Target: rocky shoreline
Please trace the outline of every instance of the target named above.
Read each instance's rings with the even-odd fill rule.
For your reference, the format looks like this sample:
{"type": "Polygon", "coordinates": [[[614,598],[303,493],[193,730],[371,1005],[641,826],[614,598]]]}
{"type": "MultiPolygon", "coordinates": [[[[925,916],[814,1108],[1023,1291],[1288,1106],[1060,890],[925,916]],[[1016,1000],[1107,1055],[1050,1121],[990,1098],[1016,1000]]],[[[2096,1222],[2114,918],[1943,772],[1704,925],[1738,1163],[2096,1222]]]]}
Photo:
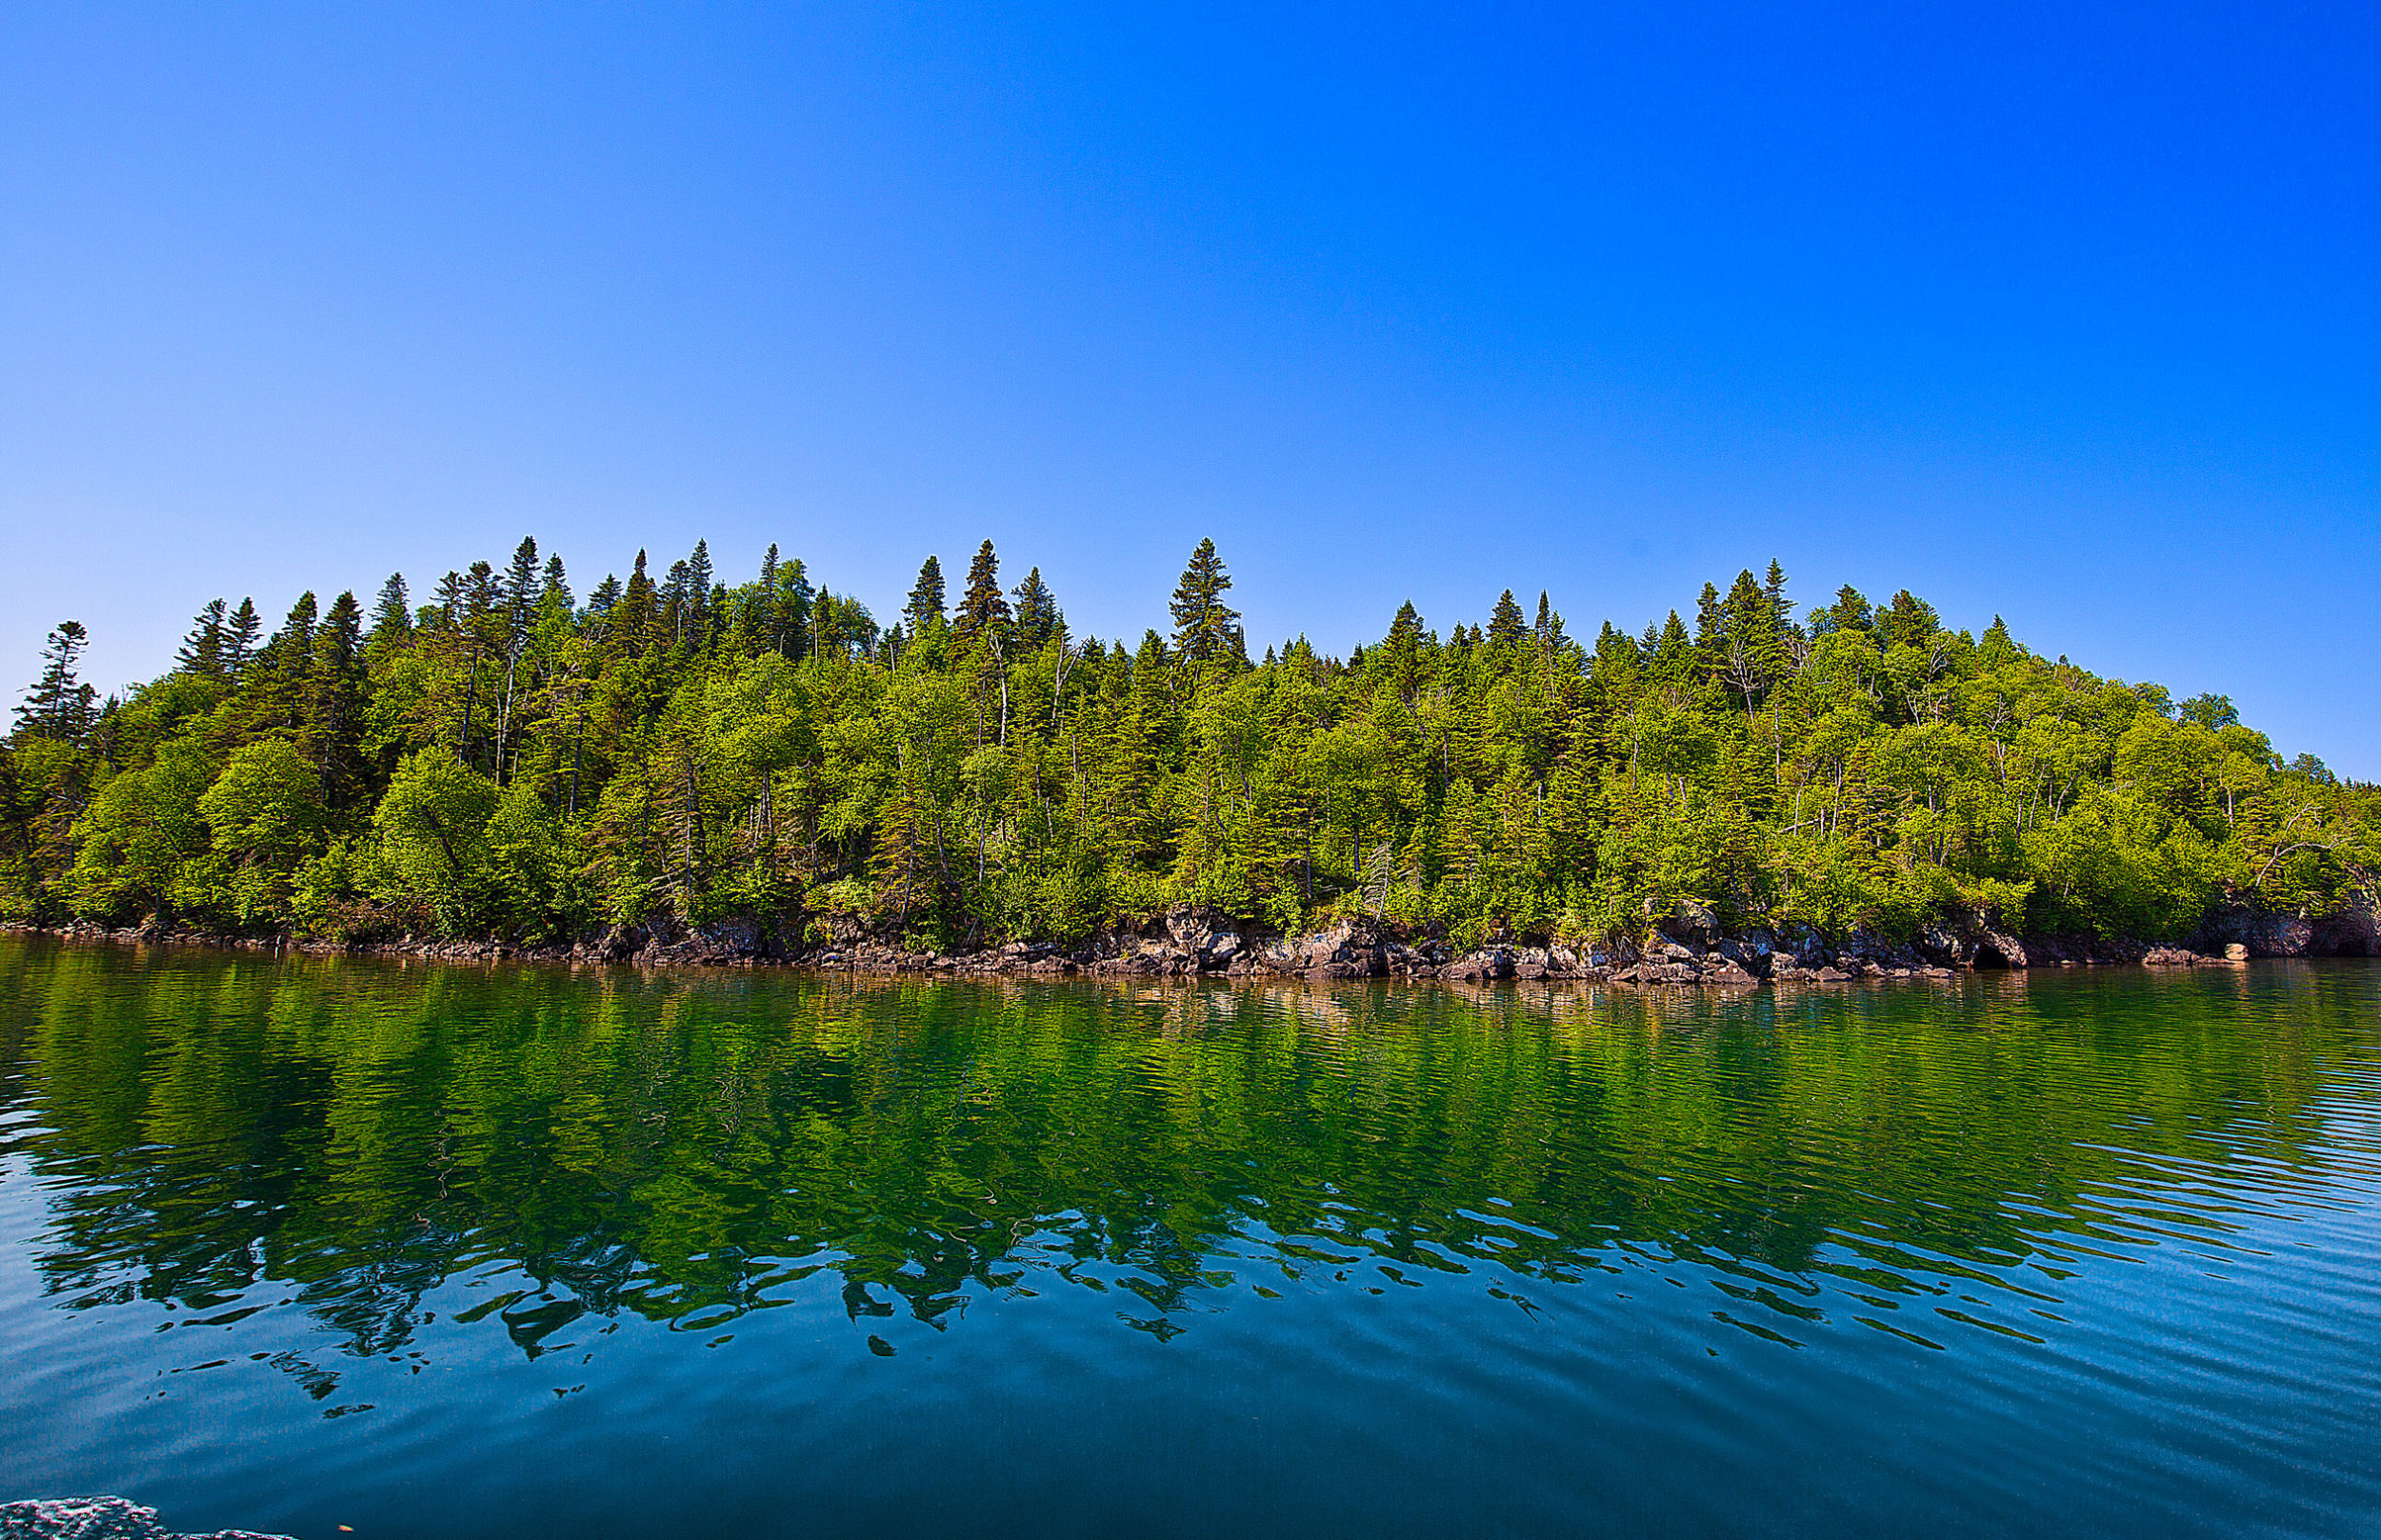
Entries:
{"type": "Polygon", "coordinates": [[[188,1535],[163,1530],[156,1511],[115,1495],[0,1503],[0,1540],[288,1540],[291,1538],[232,1529],[188,1535]]]}
{"type": "Polygon", "coordinates": [[[92,925],[7,928],[68,940],[464,962],[513,961],[658,969],[770,966],[823,973],[1440,980],[1571,980],[1651,987],[1748,988],[1774,984],[1950,977],[1960,971],[2109,965],[2174,968],[2241,965],[2255,957],[2381,956],[2381,926],[2369,903],[2319,920],[2221,910],[2185,943],[2006,933],[1978,923],[1937,923],[1907,941],[1860,932],[1832,941],[1806,928],[1730,931],[1691,905],[1642,937],[1587,945],[1519,937],[1460,950],[1435,930],[1409,930],[1360,917],[1288,937],[1211,910],[1181,906],[1135,926],[1109,928],[1071,947],[1044,940],[943,952],[914,950],[848,916],[823,917],[810,926],[740,919],[695,927],[668,919],[610,928],[565,945],[412,938],[344,943],[284,936],[238,936],[150,926],[118,930],[92,925]]]}

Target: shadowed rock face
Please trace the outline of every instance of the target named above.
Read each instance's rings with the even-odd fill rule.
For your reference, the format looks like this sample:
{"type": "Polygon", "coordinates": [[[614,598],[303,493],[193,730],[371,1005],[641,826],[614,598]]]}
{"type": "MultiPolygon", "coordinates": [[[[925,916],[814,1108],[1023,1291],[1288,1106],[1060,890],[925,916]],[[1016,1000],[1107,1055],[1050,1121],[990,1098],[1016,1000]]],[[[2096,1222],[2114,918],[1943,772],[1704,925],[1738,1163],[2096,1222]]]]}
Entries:
{"type": "Polygon", "coordinates": [[[112,1495],[0,1504],[0,1540],[290,1540],[286,1536],[264,1535],[253,1531],[229,1530],[184,1537],[162,1529],[155,1510],[112,1495]]]}

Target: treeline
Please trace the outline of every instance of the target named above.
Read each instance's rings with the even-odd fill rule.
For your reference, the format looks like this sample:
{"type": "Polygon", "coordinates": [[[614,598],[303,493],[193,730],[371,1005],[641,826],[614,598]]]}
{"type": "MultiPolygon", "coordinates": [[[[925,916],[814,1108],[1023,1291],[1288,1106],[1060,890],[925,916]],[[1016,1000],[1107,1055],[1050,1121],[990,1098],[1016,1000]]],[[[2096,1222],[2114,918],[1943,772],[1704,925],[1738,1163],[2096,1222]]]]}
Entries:
{"type": "Polygon", "coordinates": [[[952,604],[934,557],[890,625],[770,550],[751,581],[721,582],[703,544],[656,581],[644,559],[582,596],[528,538],[506,564],[447,573],[423,604],[391,576],[371,603],[303,595],[269,635],[252,602],[208,604],[165,676],[103,702],[76,676],[84,629],[60,625],[0,757],[0,913],[19,921],[98,920],[369,939],[412,932],[557,940],[610,923],[753,916],[787,930],[850,914],[934,948],[1077,935],[1190,901],[1291,930],[1353,910],[1476,938],[1638,933],[1688,905],[1731,924],[1904,932],[1947,916],[2014,930],[2179,937],[2221,906],[2321,915],[2373,892],[2381,864],[2381,790],[2338,780],[2309,755],[2287,763],[2217,695],[2183,701],[2029,651],[1997,620],[1980,635],[1951,630],[1908,590],[1877,606],[1849,587],[1802,614],[1775,563],[1639,631],[1574,637],[1543,594],[1531,615],[1505,592],[1485,623],[1436,632],[1407,604],[1379,641],[1334,658],[1297,638],[1251,659],[1224,563],[1202,541],[1171,597],[1170,630],[1127,643],[1073,634],[1038,569],[1008,590],[988,540],[952,604]]]}

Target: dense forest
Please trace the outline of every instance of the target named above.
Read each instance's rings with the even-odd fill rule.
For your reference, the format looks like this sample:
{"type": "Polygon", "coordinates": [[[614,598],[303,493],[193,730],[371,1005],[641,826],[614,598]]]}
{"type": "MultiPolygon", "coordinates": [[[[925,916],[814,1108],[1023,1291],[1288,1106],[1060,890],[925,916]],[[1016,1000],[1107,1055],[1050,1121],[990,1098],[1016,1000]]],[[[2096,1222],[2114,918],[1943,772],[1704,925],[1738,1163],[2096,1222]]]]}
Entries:
{"type": "Polygon", "coordinates": [[[843,915],[936,950],[1027,938],[1061,940],[1190,902],[1289,930],[1358,912],[1474,942],[1493,934],[1584,939],[1642,932],[1690,904],[1728,924],[1901,933],[1946,915],[2025,931],[2179,937],[2221,907],[2317,916],[2371,895],[2381,866],[2381,789],[2340,781],[2310,755],[2287,763],[2217,695],[2181,700],[2030,651],[1999,621],[1972,635],[1906,590],[1878,605],[1848,587],[1806,610],[1774,563],[1643,629],[1575,636],[1544,595],[1440,634],[1407,604],[1378,641],[1336,658],[1297,638],[1251,656],[1223,560],[1202,541],[1170,598],[1170,628],[1127,642],[1074,635],[1037,569],[1007,590],[988,540],[951,603],[933,557],[890,625],[770,549],[751,581],[721,582],[703,545],[656,579],[645,560],[577,596],[560,564],[524,538],[508,564],[447,573],[423,603],[394,575],[371,602],[303,594],[270,633],[253,602],[206,604],[169,673],[103,702],[77,675],[84,628],[59,625],[0,755],[0,919],[144,923],[362,941],[417,933],[550,941],[640,919],[754,917],[790,934],[843,915]]]}

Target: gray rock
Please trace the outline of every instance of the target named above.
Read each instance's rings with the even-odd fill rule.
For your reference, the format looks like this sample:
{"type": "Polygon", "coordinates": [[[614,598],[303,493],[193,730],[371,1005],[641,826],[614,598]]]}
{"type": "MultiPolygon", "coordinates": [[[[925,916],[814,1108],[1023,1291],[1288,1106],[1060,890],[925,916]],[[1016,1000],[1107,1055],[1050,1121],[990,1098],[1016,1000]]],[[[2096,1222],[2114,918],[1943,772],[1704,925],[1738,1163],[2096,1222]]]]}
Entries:
{"type": "Polygon", "coordinates": [[[291,1540],[288,1536],[266,1535],[254,1531],[229,1530],[183,1537],[161,1528],[156,1511],[115,1495],[0,1503],[0,1540],[291,1540]]]}

